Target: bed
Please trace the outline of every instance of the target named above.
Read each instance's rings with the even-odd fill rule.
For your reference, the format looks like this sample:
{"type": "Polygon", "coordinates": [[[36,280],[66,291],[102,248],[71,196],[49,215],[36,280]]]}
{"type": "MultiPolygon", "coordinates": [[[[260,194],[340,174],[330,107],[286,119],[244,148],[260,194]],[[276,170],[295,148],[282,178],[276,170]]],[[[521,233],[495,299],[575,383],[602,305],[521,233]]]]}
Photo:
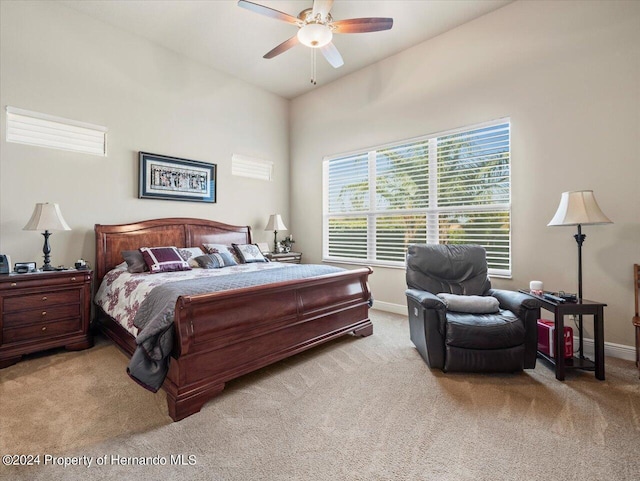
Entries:
{"type": "MultiPolygon", "coordinates": [[[[182,295],[177,298],[173,320],[173,341],[167,375],[162,386],[166,390],[169,415],[176,422],[199,411],[207,401],[221,393],[228,381],[343,335],[369,336],[374,332],[368,314],[371,298],[367,280],[372,272],[370,268],[359,268],[303,279],[195,295],[182,295]]],[[[250,226],[235,226],[204,219],[180,218],[165,218],[118,225],[95,225],[96,247],[95,286],[96,291],[107,274],[123,262],[122,252],[152,246],[198,247],[204,244],[250,244],[252,240],[250,226]]],[[[134,336],[96,305],[96,318],[99,329],[131,357],[137,347],[134,336]]]]}

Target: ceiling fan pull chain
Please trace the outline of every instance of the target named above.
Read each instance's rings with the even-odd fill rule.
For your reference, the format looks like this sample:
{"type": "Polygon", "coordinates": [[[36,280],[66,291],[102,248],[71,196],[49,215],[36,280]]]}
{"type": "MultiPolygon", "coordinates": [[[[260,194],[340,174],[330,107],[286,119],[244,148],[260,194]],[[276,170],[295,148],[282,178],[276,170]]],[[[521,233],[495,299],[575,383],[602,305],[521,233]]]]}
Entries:
{"type": "Polygon", "coordinates": [[[316,66],[316,49],[312,47],[311,51],[312,55],[311,64],[311,82],[314,86],[315,85],[317,84],[316,73],[317,73],[316,66]]]}

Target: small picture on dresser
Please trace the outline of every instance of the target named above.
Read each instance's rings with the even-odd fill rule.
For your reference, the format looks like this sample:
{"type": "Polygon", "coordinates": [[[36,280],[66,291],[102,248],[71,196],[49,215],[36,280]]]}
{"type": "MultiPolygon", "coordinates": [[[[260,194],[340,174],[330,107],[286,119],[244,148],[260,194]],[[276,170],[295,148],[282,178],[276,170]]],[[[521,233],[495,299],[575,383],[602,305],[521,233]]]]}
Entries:
{"type": "Polygon", "coordinates": [[[212,164],[198,161],[140,152],[139,157],[139,198],[190,201],[216,203],[216,164],[212,164]]]}

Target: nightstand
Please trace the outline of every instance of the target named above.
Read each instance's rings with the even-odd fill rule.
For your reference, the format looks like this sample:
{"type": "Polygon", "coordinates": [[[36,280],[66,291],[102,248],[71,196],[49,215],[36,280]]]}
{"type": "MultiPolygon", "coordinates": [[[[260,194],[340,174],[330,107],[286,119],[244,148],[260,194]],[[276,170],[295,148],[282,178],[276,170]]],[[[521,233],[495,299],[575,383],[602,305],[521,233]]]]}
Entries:
{"type": "Polygon", "coordinates": [[[9,366],[19,361],[24,354],[63,346],[69,350],[81,350],[93,346],[93,340],[89,330],[91,299],[91,281],[93,272],[89,270],[69,270],[63,271],[0,275],[0,369],[9,366]]]}
{"type": "Polygon", "coordinates": [[[287,253],[269,253],[264,256],[271,261],[278,262],[290,263],[299,264],[301,263],[302,253],[292,252],[287,253]]]}

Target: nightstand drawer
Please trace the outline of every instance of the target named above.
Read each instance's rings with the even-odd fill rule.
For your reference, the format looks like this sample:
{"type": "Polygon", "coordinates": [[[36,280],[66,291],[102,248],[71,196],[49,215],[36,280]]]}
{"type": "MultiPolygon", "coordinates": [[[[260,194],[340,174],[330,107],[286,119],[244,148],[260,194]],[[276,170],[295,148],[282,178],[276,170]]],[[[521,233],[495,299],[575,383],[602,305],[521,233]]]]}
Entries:
{"type": "Polygon", "coordinates": [[[32,309],[3,315],[3,324],[5,328],[14,327],[36,323],[41,323],[63,319],[72,317],[76,318],[80,316],[80,304],[59,305],[47,308],[46,306],[41,309],[32,309]]]}
{"type": "Polygon", "coordinates": [[[5,313],[29,309],[38,309],[53,305],[79,303],[80,301],[80,289],[47,292],[29,295],[4,298],[4,311],[5,313]]]}
{"type": "Polygon", "coordinates": [[[3,343],[8,343],[52,337],[74,333],[82,330],[81,322],[81,318],[78,318],[43,324],[43,323],[18,328],[3,329],[3,343]]]}
{"type": "Polygon", "coordinates": [[[0,276],[0,291],[5,291],[7,292],[33,288],[40,289],[44,287],[50,288],[59,286],[64,287],[69,287],[72,285],[76,285],[80,286],[90,281],[91,277],[92,271],[83,271],[70,270],[61,272],[45,273],[12,274],[0,276]]]}

